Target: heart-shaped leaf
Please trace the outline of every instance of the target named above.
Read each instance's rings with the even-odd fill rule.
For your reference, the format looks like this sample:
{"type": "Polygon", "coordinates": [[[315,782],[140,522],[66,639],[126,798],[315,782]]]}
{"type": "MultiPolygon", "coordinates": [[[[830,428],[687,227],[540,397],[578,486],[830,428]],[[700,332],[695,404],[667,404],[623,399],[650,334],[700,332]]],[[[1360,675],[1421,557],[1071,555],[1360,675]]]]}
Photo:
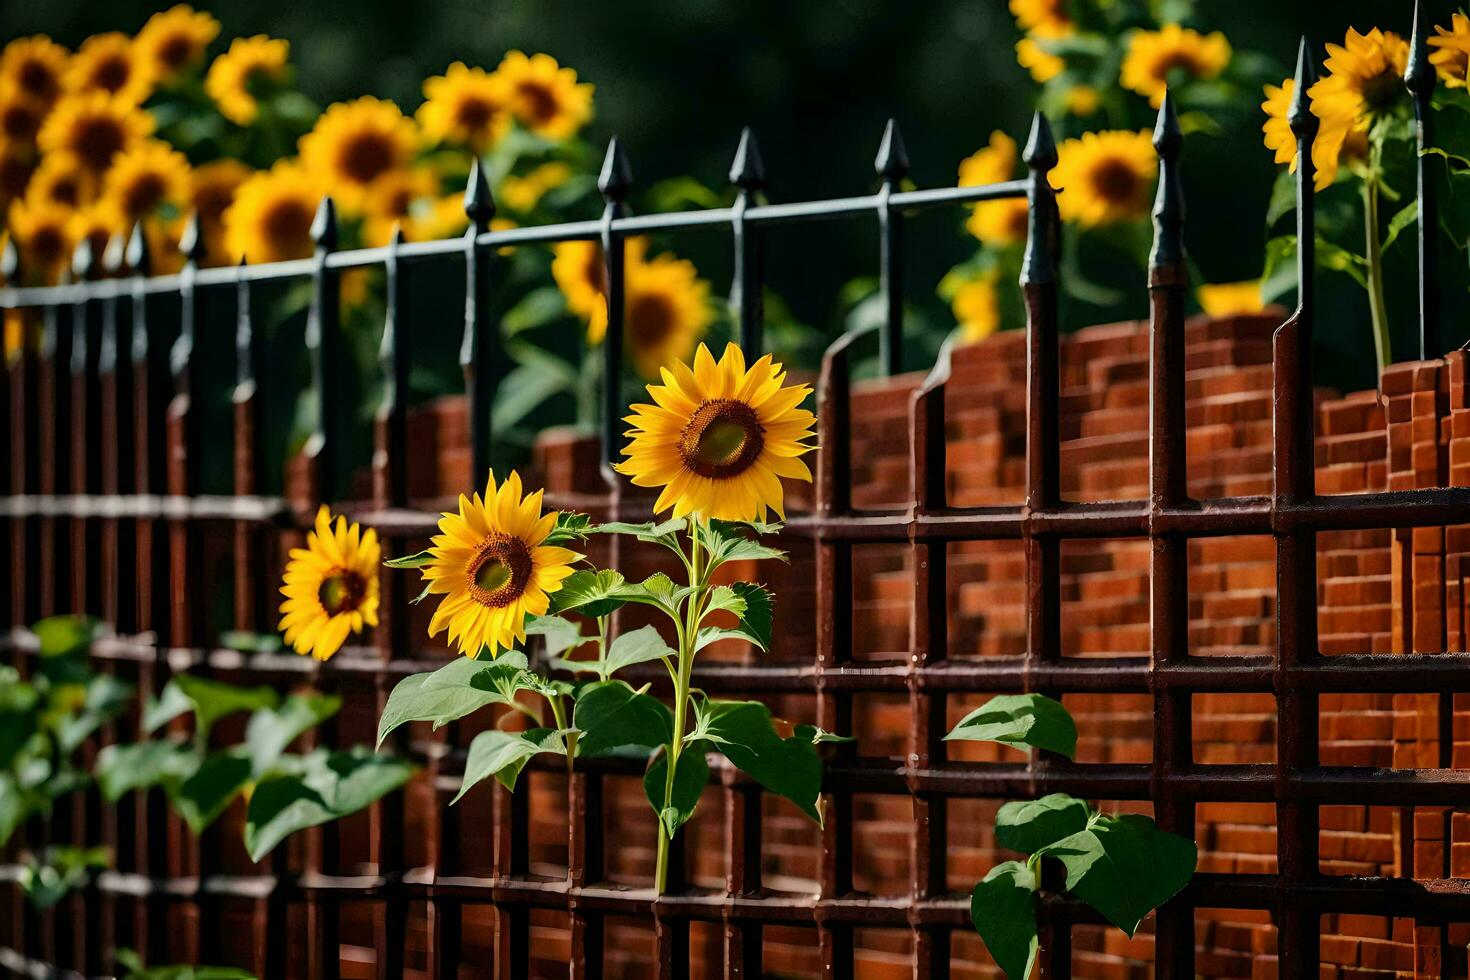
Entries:
{"type": "Polygon", "coordinates": [[[1036,884],[1035,877],[1027,865],[1012,860],[995,866],[973,890],[971,902],[972,921],[996,964],[1010,980],[1028,980],[1038,952],[1036,884]]]}
{"type": "Polygon", "coordinates": [[[945,736],[946,740],[992,741],[1013,746],[1029,746],[1058,753],[1069,758],[1075,757],[1077,732],[1073,718],[1059,702],[1038,693],[996,696],[968,714],[945,736]]]}

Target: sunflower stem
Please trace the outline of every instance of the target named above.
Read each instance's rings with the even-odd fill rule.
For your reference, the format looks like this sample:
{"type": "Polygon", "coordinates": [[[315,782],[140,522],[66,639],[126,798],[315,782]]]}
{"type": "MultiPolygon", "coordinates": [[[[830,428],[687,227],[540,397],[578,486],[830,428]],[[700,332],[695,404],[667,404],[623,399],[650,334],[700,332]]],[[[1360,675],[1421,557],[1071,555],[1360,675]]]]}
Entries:
{"type": "Polygon", "coordinates": [[[1384,291],[1379,211],[1380,188],[1376,165],[1362,185],[1366,239],[1366,278],[1374,343],[1380,384],[1383,373],[1392,361],[1384,291]]]}
{"type": "Polygon", "coordinates": [[[658,815],[658,843],[655,882],[656,894],[662,895],[666,891],[669,852],[671,837],[663,814],[672,807],[676,771],[682,751],[696,641],[706,587],[703,554],[698,534],[698,518],[696,514],[688,532],[690,544],[688,562],[692,592],[686,601],[686,620],[679,632],[678,667],[675,677],[673,733],[668,749],[663,810],[658,815]]]}

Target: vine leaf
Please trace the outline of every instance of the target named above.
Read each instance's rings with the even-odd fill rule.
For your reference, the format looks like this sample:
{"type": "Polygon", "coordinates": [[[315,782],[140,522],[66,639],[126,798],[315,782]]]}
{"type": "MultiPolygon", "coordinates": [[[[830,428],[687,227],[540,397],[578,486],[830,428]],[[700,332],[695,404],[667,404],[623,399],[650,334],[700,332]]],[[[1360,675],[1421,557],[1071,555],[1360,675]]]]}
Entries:
{"type": "Polygon", "coordinates": [[[1180,836],[1158,830],[1152,819],[1139,815],[1098,816],[1086,829],[1055,842],[1037,853],[1060,860],[1066,869],[1066,888],[1102,914],[1109,921],[1132,937],[1142,919],[1182,889],[1191,879],[1197,864],[1196,844],[1180,836]]]}
{"type": "Polygon", "coordinates": [[[259,780],[275,765],[290,744],[300,735],[336,714],[343,703],[340,697],[329,695],[291,695],[278,708],[267,708],[256,711],[247,724],[244,744],[252,763],[252,778],[259,780]]]}
{"type": "Polygon", "coordinates": [[[206,756],[193,771],[184,777],[174,776],[164,779],[164,785],[173,807],[197,836],[218,818],[251,779],[251,759],[242,752],[227,750],[206,756]]]}
{"type": "Polygon", "coordinates": [[[643,781],[646,795],[655,813],[663,824],[669,838],[673,838],[680,827],[692,817],[709,777],[709,769],[706,756],[709,746],[707,742],[697,741],[683,747],[676,767],[671,806],[664,805],[668,767],[667,751],[660,751],[653,759],[645,773],[643,781]]]}
{"type": "Polygon", "coordinates": [[[279,699],[275,690],[267,686],[243,687],[205,678],[182,674],[170,680],[160,701],[173,706],[179,702],[176,696],[170,697],[167,688],[174,685],[188,701],[196,717],[196,723],[201,730],[209,730],[216,721],[231,714],[275,707],[279,699]]]}
{"type": "Polygon", "coordinates": [[[450,804],[457,803],[471,787],[492,775],[508,790],[514,790],[519,773],[533,756],[540,753],[567,754],[563,733],[553,729],[538,728],[522,732],[508,732],[497,730],[488,730],[476,736],[468,748],[462,785],[450,804]]]}
{"type": "Polygon", "coordinates": [[[170,779],[183,780],[194,772],[200,764],[198,754],[187,745],[164,740],[150,740],[131,744],[113,744],[105,747],[98,753],[93,772],[104,798],[109,802],[115,802],[128,792],[159,785],[170,779]]]}
{"type": "Polygon", "coordinates": [[[770,710],[763,703],[708,700],[698,703],[697,728],[690,740],[706,739],[735,766],[757,781],[766,789],[791,801],[816,823],[823,824],[823,815],[820,803],[822,764],[811,738],[797,735],[784,739],[775,730],[770,710]]]}
{"type": "Polygon", "coordinates": [[[1092,812],[1087,803],[1065,794],[1050,794],[1034,801],[1009,801],[999,808],[995,823],[997,844],[1005,848],[1027,854],[1033,853],[1086,828],[1092,812]]]}
{"type": "Polygon", "coordinates": [[[398,683],[390,694],[379,721],[377,746],[381,747],[386,736],[401,725],[416,721],[431,721],[435,729],[493,703],[507,703],[516,691],[513,684],[508,694],[492,682],[503,674],[526,674],[525,655],[510,650],[489,664],[468,658],[457,658],[435,671],[411,675],[398,683]],[[477,676],[488,671],[488,676],[481,681],[477,676]]]}
{"type": "Polygon", "coordinates": [[[1059,702],[1039,694],[998,695],[967,715],[945,736],[945,740],[993,741],[1015,747],[1028,746],[1058,753],[1069,758],[1075,758],[1077,731],[1073,718],[1059,702]]]}
{"type": "Polygon", "coordinates": [[[1038,950],[1036,883],[1034,874],[1026,864],[1010,861],[995,865],[973,891],[971,901],[971,919],[993,959],[1009,980],[1025,980],[1031,974],[1038,950]]]}
{"type": "Polygon", "coordinates": [[[331,752],[320,748],[306,757],[301,772],[271,778],[261,782],[252,793],[247,811],[244,837],[251,860],[259,861],[289,835],[303,829],[342,818],[360,810],[406,783],[417,768],[406,760],[374,754],[361,745],[351,749],[331,752]]]}
{"type": "Polygon", "coordinates": [[[574,719],[580,734],[578,740],[578,755],[589,757],[604,754],[626,746],[645,747],[650,750],[671,742],[673,729],[671,712],[663,703],[650,695],[636,691],[623,681],[610,680],[592,683],[582,688],[577,696],[574,719]]]}

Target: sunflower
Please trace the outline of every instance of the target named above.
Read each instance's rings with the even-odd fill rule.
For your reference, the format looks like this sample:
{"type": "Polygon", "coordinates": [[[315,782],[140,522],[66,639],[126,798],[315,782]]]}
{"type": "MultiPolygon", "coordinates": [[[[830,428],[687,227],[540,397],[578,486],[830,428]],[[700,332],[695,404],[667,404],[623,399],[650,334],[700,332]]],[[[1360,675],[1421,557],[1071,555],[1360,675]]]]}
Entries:
{"type": "MultiPolygon", "coordinates": [[[[1265,146],[1273,152],[1276,164],[1289,163],[1289,171],[1295,173],[1298,164],[1296,135],[1292,132],[1288,116],[1295,89],[1295,79],[1287,78],[1278,86],[1267,85],[1263,87],[1267,100],[1260,105],[1266,116],[1263,128],[1265,146]]],[[[1320,135],[1313,141],[1314,189],[1319,192],[1335,180],[1342,158],[1364,155],[1367,149],[1365,134],[1355,131],[1350,125],[1333,127],[1328,139],[1323,139],[1320,135]]]]}
{"type": "Polygon", "coordinates": [[[951,299],[951,307],[965,342],[975,342],[990,336],[998,330],[1001,322],[1000,301],[994,273],[966,280],[959,285],[951,299]]]}
{"type": "Polygon", "coordinates": [[[653,404],[633,404],[624,461],[615,467],[639,487],[664,487],[654,507],[657,513],[672,507],[676,518],[692,514],[707,518],[740,521],[764,520],[771,509],[784,520],[782,477],[811,481],[811,473],[799,457],[815,448],[807,443],[816,416],[799,406],[812,391],[808,385],[783,386],[786,371],[767,354],[747,370],[742,350],[731,342],[717,364],[705,344],[698,345],[692,368],[679,360],[661,370],[663,384],[647,386],[653,404]]]}
{"type": "Polygon", "coordinates": [[[476,154],[483,154],[506,132],[510,124],[509,106],[510,94],[503,76],[498,73],[489,73],[478,67],[470,68],[459,61],[449,66],[444,75],[427,78],[423,84],[425,101],[417,111],[416,117],[427,138],[469,146],[476,154]]]}
{"type": "Polygon", "coordinates": [[[1156,171],[1156,155],[1148,131],[1106,131],[1083,134],[1080,138],[1065,140],[1058,149],[1058,162],[1051,175],[1052,182],[1060,191],[1057,201],[1061,217],[1087,227],[1109,224],[1139,217],[1147,213],[1149,189],[1156,171]]]}
{"type": "Polygon", "coordinates": [[[71,258],[72,241],[69,233],[70,209],[53,203],[17,200],[10,205],[8,213],[8,227],[24,257],[24,265],[34,272],[39,272],[41,280],[51,282],[71,258]]]}
{"type": "Polygon", "coordinates": [[[34,143],[45,116],[46,107],[30,97],[14,82],[0,78],[0,139],[10,142],[34,143]]]}
{"type": "Polygon", "coordinates": [[[291,549],[280,591],[286,598],[279,608],[283,615],[279,625],[285,640],[297,653],[325,661],[338,652],[350,634],[362,633],[364,625],[376,626],[379,600],[378,568],[382,552],[374,529],[362,530],[339,515],[333,527],[329,508],[324,505],[318,510],[314,531],[308,534],[306,548],[291,549]]]}
{"type": "Polygon", "coordinates": [[[1032,33],[1042,37],[1061,37],[1073,33],[1074,25],[1067,11],[1068,0],[1010,0],[1009,8],[1021,31],[1032,33]]]}
{"type": "Polygon", "coordinates": [[[1328,43],[1325,47],[1328,55],[1324,63],[1327,74],[1312,86],[1308,93],[1312,99],[1312,111],[1326,124],[1340,116],[1351,115],[1366,125],[1406,94],[1403,80],[1408,54],[1408,43],[1397,34],[1374,28],[1364,35],[1349,27],[1343,46],[1328,43]],[[1350,107],[1352,112],[1340,111],[1339,106],[1350,107]]]}
{"type": "Polygon", "coordinates": [[[322,195],[321,184],[294,160],[277,162],[270,170],[252,175],[238,187],[233,202],[224,214],[224,238],[226,253],[231,262],[243,256],[252,262],[261,263],[303,258],[312,254],[314,247],[310,229],[322,195]]]}
{"type": "Polygon", "coordinates": [[[1044,84],[1062,73],[1066,65],[1062,58],[1046,50],[1033,38],[1023,38],[1015,44],[1017,63],[1028,70],[1036,82],[1044,84]]]}
{"type": "Polygon", "coordinates": [[[75,154],[63,151],[46,155],[40,161],[26,190],[27,198],[34,201],[44,201],[72,208],[76,208],[88,203],[95,194],[96,178],[85,169],[75,154]]]}
{"type": "Polygon", "coordinates": [[[520,476],[514,471],[497,487],[493,472],[488,477],[484,495],[459,496],[457,513],[444,512],[438,525],[440,533],[432,538],[433,561],[422,571],[429,593],[444,596],[428,627],[431,638],[447,628],[448,638],[465,655],[475,659],[488,646],[491,657],[525,639],[525,616],[546,614],[551,594],[559,590],[581,556],[567,549],[542,543],[557,523],[557,512],[541,514],[543,490],[523,497],[520,476]]]}
{"type": "MultiPolygon", "coordinates": [[[[1027,233],[1028,207],[1025,197],[983,202],[974,205],[966,225],[967,230],[980,241],[1002,245],[1024,241],[1027,233]]],[[[959,186],[981,186],[1010,180],[1014,175],[1018,158],[1016,142],[1000,130],[991,134],[988,145],[962,161],[959,167],[959,186]]]]}
{"type": "Polygon", "coordinates": [[[152,91],[152,82],[145,67],[136,58],[133,40],[119,32],[107,32],[89,37],[80,47],[69,63],[64,77],[67,90],[73,93],[87,93],[98,92],[120,97],[135,106],[141,104],[152,91]]]}
{"type": "Polygon", "coordinates": [[[638,373],[647,378],[657,378],[664,364],[682,361],[688,357],[694,345],[704,334],[713,318],[709,302],[709,283],[699,278],[692,262],[664,254],[647,261],[635,260],[626,265],[624,349],[638,373]]]}
{"type": "Polygon", "coordinates": [[[103,179],[103,195],[113,203],[121,214],[130,222],[160,213],[167,217],[181,217],[191,194],[191,181],[189,165],[184,155],[160,140],[147,139],[140,141],[117,155],[103,179]]]}
{"type": "Polygon", "coordinates": [[[67,234],[73,248],[84,240],[90,242],[94,256],[101,258],[113,237],[128,233],[131,224],[113,202],[104,200],[72,212],[67,225],[67,234]]]}
{"type": "Polygon", "coordinates": [[[515,212],[525,213],[531,211],[546,193],[564,184],[572,175],[572,169],[566,162],[552,161],[540,165],[523,176],[507,175],[502,181],[495,196],[498,201],[515,212]]]}
{"type": "Polygon", "coordinates": [[[198,12],[185,4],[178,4],[168,10],[153,14],[139,32],[134,42],[134,55],[151,82],[171,82],[203,60],[205,49],[220,33],[220,23],[207,13],[198,12]]]}
{"type": "Polygon", "coordinates": [[[34,147],[12,143],[8,141],[0,140],[0,208],[8,208],[11,202],[18,199],[27,193],[28,185],[36,168],[36,155],[34,147]]]}
{"type": "Polygon", "coordinates": [[[149,113],[141,111],[124,97],[109,95],[104,92],[91,92],[64,97],[45,121],[38,136],[39,147],[46,154],[70,150],[92,173],[99,174],[106,170],[115,155],[153,132],[153,118],[149,113]]]}
{"type": "MultiPolygon", "coordinates": [[[[370,246],[379,246],[388,243],[395,224],[402,224],[408,238],[407,218],[418,209],[420,203],[437,196],[439,188],[438,178],[431,169],[421,166],[390,171],[376,181],[365,201],[364,240],[370,246]]],[[[463,215],[462,202],[459,209],[463,215]]]]}
{"type": "Polygon", "coordinates": [[[224,246],[224,215],[234,200],[239,188],[254,172],[251,168],[238,160],[223,158],[202,165],[193,171],[190,194],[190,208],[199,218],[207,249],[207,261],[211,264],[225,264],[230,262],[230,257],[224,246]]]}
{"type": "MultiPolygon", "coordinates": [[[[450,194],[427,201],[418,201],[404,220],[403,227],[405,239],[411,241],[426,241],[444,239],[460,235],[468,228],[469,220],[464,208],[463,194],[450,194]]],[[[516,226],[508,218],[493,218],[489,229],[496,231],[516,226]]],[[[510,250],[502,250],[501,254],[509,254],[510,250]]]]}
{"type": "Polygon", "coordinates": [[[264,35],[257,35],[247,38],[235,38],[225,53],[214,59],[206,75],[205,90],[225,117],[243,127],[255,122],[258,112],[258,97],[262,89],[286,83],[289,78],[288,60],[289,42],[264,35]]]}
{"type": "Polygon", "coordinates": [[[70,55],[65,48],[42,34],[11,41],[0,53],[0,80],[13,84],[29,98],[48,109],[62,93],[64,76],[70,55]]]}
{"type": "Polygon", "coordinates": [[[387,172],[407,166],[413,156],[418,140],[415,124],[405,117],[394,103],[366,95],[350,103],[339,103],[330,107],[300,142],[301,162],[323,185],[329,187],[344,212],[356,214],[361,212],[370,186],[387,172]]]}
{"type": "Polygon", "coordinates": [[[1217,31],[1208,35],[1174,24],[1166,24],[1158,31],[1137,30],[1131,35],[1120,73],[1120,85],[1148,98],[1154,108],[1159,108],[1172,76],[1178,71],[1192,80],[1217,78],[1229,63],[1231,56],[1231,46],[1223,34],[1217,31]]]}
{"type": "Polygon", "coordinates": [[[1100,92],[1092,86],[1082,84],[1078,84],[1070,87],[1065,94],[1064,103],[1068,112],[1077,116],[1090,116],[1097,112],[1101,106],[1102,97],[1100,92]]]}
{"type": "Polygon", "coordinates": [[[577,83],[577,74],[573,69],[561,67],[552,56],[540,53],[530,57],[513,49],[504,58],[494,73],[505,84],[510,112],[519,122],[538,135],[555,140],[570,138],[592,117],[593,86],[589,83],[577,83]]]}
{"type": "Polygon", "coordinates": [[[564,298],[568,311],[586,322],[589,342],[598,343],[606,333],[607,320],[606,299],[606,274],[603,254],[599,244],[593,241],[564,241],[553,246],[552,276],[564,298]]]}
{"type": "Polygon", "coordinates": [[[1230,283],[1198,285],[1196,293],[1201,309],[1208,315],[1214,317],[1224,317],[1262,312],[1264,305],[1261,298],[1260,279],[1230,283]]]}
{"type": "Polygon", "coordinates": [[[1457,12],[1452,14],[1451,30],[1435,25],[1436,36],[1429,38],[1426,44],[1435,49],[1430,53],[1429,60],[1434,65],[1441,80],[1450,88],[1467,88],[1467,72],[1470,68],[1470,18],[1463,13],[1457,12]]]}

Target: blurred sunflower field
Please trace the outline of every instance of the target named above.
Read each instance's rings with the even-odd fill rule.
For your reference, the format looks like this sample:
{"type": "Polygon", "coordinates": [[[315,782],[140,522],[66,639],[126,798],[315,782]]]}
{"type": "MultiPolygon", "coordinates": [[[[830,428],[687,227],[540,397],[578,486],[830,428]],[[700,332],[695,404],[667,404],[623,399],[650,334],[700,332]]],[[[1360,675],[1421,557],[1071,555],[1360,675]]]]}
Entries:
{"type": "MultiPolygon", "coordinates": [[[[477,63],[456,60],[424,72],[413,98],[361,95],[323,106],[296,79],[297,38],[231,32],[213,15],[181,4],[143,17],[135,32],[101,31],[69,48],[41,34],[10,39],[0,54],[0,207],[21,259],[17,281],[42,285],[71,277],[78,243],[115,262],[134,226],[144,232],[153,274],[181,267],[180,241],[191,216],[198,215],[203,264],[260,263],[310,257],[312,219],[328,191],[340,217],[339,249],[456,237],[468,227],[462,195],[474,160],[480,160],[496,206],[492,229],[591,218],[603,205],[594,184],[607,133],[591,138],[601,96],[619,105],[620,120],[668,118],[651,88],[601,89],[557,54],[505,48],[477,63]]],[[[1192,201],[1205,216],[1190,228],[1198,308],[1219,315],[1292,301],[1291,178],[1285,166],[1272,189],[1269,163],[1290,164],[1293,148],[1284,120],[1295,39],[1283,26],[1242,25],[1261,50],[1235,42],[1212,18],[1243,24],[1241,11],[1187,0],[1009,0],[1008,6],[944,3],[958,29],[1007,64],[973,63],[975,74],[1024,95],[991,112],[1002,125],[970,130],[968,155],[948,164],[947,178],[969,186],[1023,177],[1016,121],[1033,102],[1052,119],[1058,138],[1065,327],[1141,316],[1156,162],[1148,132],[1167,88],[1181,116],[1192,201]]],[[[1401,80],[1407,42],[1384,26],[1327,47],[1310,103],[1324,125],[1317,149],[1325,271],[1364,287],[1332,291],[1328,316],[1366,325],[1325,336],[1325,368],[1342,387],[1363,384],[1373,360],[1364,338],[1388,349],[1388,306],[1412,296],[1411,213],[1409,96],[1401,80]]],[[[554,425],[595,423],[598,350],[607,326],[601,254],[594,242],[503,250],[491,296],[512,372],[498,384],[493,426],[511,462],[524,456],[537,432],[554,425]]],[[[1024,325],[1016,282],[1025,235],[1024,201],[980,203],[942,232],[919,232],[925,271],[908,289],[906,367],[924,367],[949,334],[972,340],[1024,325]]],[[[636,238],[628,244],[625,348],[632,376],[655,377],[659,365],[731,336],[727,257],[702,244],[636,238]]],[[[815,250],[803,239],[770,249],[766,342],[782,360],[810,370],[831,337],[884,315],[870,261],[849,261],[873,247],[846,242],[815,250]]],[[[265,425],[268,444],[288,454],[306,435],[305,285],[261,287],[254,310],[280,397],[265,425]]],[[[416,402],[461,390],[458,362],[462,285],[452,270],[426,269],[409,286],[416,341],[412,396],[416,402]]],[[[341,279],[348,390],[364,424],[372,415],[384,300],[381,272],[353,269],[341,279]]],[[[1436,106],[1451,175],[1470,166],[1470,150],[1457,144],[1470,117],[1465,77],[1470,21],[1455,13],[1435,27],[1436,106]]],[[[703,165],[637,187],[637,211],[728,206],[737,191],[703,165]]],[[[800,196],[842,196],[840,184],[797,174],[790,186],[800,196]]],[[[229,379],[230,339],[218,338],[203,381],[229,379]]],[[[1464,297],[1465,262],[1447,262],[1446,291],[1464,297]]],[[[770,98],[817,99],[817,114],[835,111],[820,93],[781,90],[770,98]]],[[[348,458],[365,459],[370,426],[357,424],[348,458]]],[[[791,16],[792,38],[810,39],[821,24],[791,16]]],[[[882,108],[856,100],[846,109],[878,122],[882,108]]],[[[1459,195],[1451,193],[1445,220],[1459,222],[1459,195]]],[[[1470,236],[1469,223],[1449,232],[1458,247],[1470,236]]],[[[385,28],[364,20],[365,44],[385,28]]]]}

